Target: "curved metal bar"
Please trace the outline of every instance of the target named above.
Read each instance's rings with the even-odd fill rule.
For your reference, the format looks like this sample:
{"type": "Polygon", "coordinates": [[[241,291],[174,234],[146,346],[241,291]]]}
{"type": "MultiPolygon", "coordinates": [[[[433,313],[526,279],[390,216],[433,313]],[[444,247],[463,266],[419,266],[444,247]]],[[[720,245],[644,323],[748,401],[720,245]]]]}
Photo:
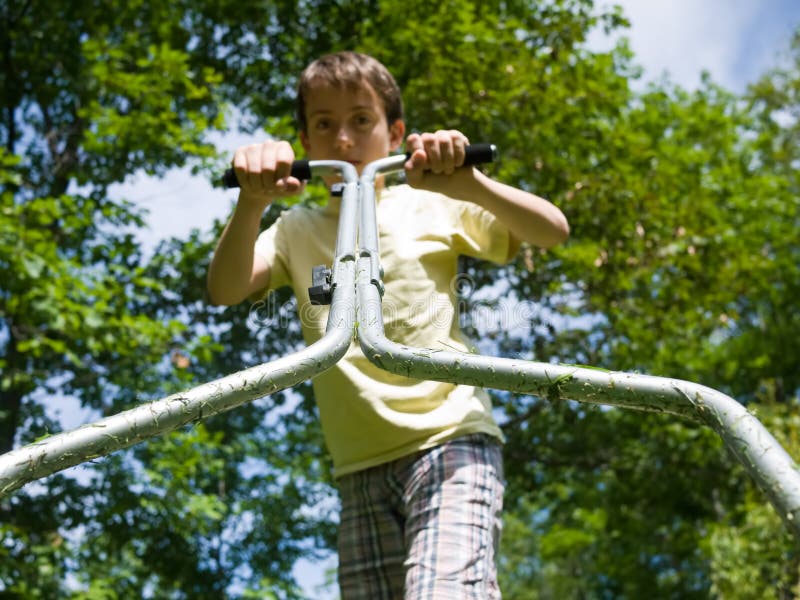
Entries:
{"type": "Polygon", "coordinates": [[[790,531],[800,539],[800,472],[792,459],[760,422],[739,403],[722,393],[701,385],[681,380],[580,367],[484,356],[403,346],[387,339],[384,333],[379,292],[367,273],[367,258],[359,268],[357,333],[363,353],[375,365],[390,372],[414,378],[466,384],[530,394],[553,400],[571,399],[583,402],[616,406],[639,410],[673,414],[711,427],[764,491],[790,531]]]}
{"type": "MultiPolygon", "coordinates": [[[[126,448],[152,437],[172,431],[190,423],[201,420],[300,383],[323,372],[334,365],[345,353],[352,339],[352,308],[339,311],[342,316],[328,335],[316,343],[298,352],[269,363],[257,366],[197,387],[123,412],[73,430],[48,437],[0,456],[0,497],[6,495],[27,483],[98,457],[126,448]]],[[[353,302],[352,286],[344,285],[337,294],[340,299],[339,304],[353,302]]]]}
{"type": "Polygon", "coordinates": [[[274,361],[250,368],[214,381],[123,412],[73,430],[55,435],[0,455],[0,497],[8,494],[27,483],[84,462],[119,450],[193,422],[198,421],[292,386],[318,375],[334,365],[347,352],[354,335],[355,298],[357,186],[357,172],[351,164],[334,161],[311,161],[311,169],[336,169],[342,172],[345,182],[337,234],[337,243],[332,272],[333,296],[325,335],[317,342],[300,351],[274,361]]]}
{"type": "Polygon", "coordinates": [[[725,394],[701,385],[680,380],[566,365],[560,365],[403,346],[385,338],[381,311],[382,277],[378,260],[379,251],[373,182],[375,175],[402,168],[402,157],[390,157],[376,162],[362,173],[360,196],[359,262],[357,288],[357,333],[363,353],[375,365],[391,372],[414,378],[465,384],[531,394],[554,400],[565,399],[675,415],[711,427],[750,474],[769,499],[792,534],[800,540],[800,472],[794,461],[760,422],[739,403],[725,394]]]}
{"type": "Polygon", "coordinates": [[[320,341],[293,355],[250,369],[24,447],[0,456],[0,497],[33,480],[123,448],[304,381],[333,366],[347,351],[358,314],[357,334],[365,356],[380,368],[410,377],[475,385],[537,395],[551,399],[568,399],[676,415],[712,427],[769,498],[790,531],[800,539],[800,473],[795,463],[762,424],[739,403],[716,390],[686,381],[566,365],[560,365],[409,347],[392,342],[385,337],[381,312],[381,280],[373,182],[376,174],[402,168],[403,157],[390,157],[366,166],[358,189],[355,183],[355,170],[350,164],[327,161],[319,167],[341,170],[346,181],[332,275],[334,294],[326,334],[320,341]],[[356,211],[360,201],[359,253],[355,259],[356,211]]]}

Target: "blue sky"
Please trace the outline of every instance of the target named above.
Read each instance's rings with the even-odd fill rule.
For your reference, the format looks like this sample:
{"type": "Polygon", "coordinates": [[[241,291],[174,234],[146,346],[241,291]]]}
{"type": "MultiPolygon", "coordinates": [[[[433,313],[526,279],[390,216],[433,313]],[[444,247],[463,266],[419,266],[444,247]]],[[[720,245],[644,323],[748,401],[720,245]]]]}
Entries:
{"type": "MultiPolygon", "coordinates": [[[[645,80],[653,80],[667,73],[673,81],[687,88],[697,87],[702,70],[709,71],[713,80],[734,91],[741,92],[764,71],[779,62],[781,54],[787,52],[792,31],[800,24],[800,0],[667,0],[617,0],[633,23],[626,34],[636,55],[636,62],[645,68],[645,80]]],[[[115,196],[129,198],[150,211],[149,228],[140,237],[151,248],[160,239],[171,236],[185,236],[191,228],[208,229],[213,219],[226,216],[236,193],[213,190],[204,179],[189,176],[188,171],[176,170],[159,180],[136,175],[114,190],[115,196]]],[[[336,597],[332,590],[325,593],[315,589],[323,580],[323,567],[302,562],[295,571],[310,596],[323,600],[336,597]]],[[[219,147],[230,155],[238,145],[256,140],[238,134],[220,137],[219,147]]],[[[611,42],[596,35],[590,42],[597,48],[607,47],[611,42]]],[[[598,5],[610,3],[599,1],[598,5]]]]}
{"type": "Polygon", "coordinates": [[[792,32],[800,22],[800,0],[677,0],[662,1],[648,0],[617,0],[632,21],[632,26],[628,34],[638,62],[646,68],[646,77],[656,77],[665,72],[684,87],[695,87],[699,82],[699,74],[704,69],[708,70],[715,81],[734,91],[740,92],[768,68],[776,64],[779,54],[787,50],[792,32]]]}

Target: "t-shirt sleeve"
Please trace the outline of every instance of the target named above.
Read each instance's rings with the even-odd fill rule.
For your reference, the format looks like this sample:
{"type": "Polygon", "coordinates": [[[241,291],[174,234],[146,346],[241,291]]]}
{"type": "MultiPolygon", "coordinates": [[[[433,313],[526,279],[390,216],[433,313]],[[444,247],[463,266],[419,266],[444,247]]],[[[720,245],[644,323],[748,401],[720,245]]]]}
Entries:
{"type": "Polygon", "coordinates": [[[508,229],[490,212],[471,202],[465,201],[458,201],[456,211],[458,222],[457,232],[454,242],[455,250],[460,254],[491,261],[500,264],[508,263],[516,254],[519,249],[519,243],[515,242],[508,229]]]}
{"type": "Polygon", "coordinates": [[[269,287],[261,291],[260,296],[272,289],[276,289],[291,284],[291,278],[289,274],[289,254],[286,242],[288,232],[289,220],[282,214],[273,225],[259,235],[255,244],[255,254],[265,260],[270,267],[270,282],[269,287]]]}

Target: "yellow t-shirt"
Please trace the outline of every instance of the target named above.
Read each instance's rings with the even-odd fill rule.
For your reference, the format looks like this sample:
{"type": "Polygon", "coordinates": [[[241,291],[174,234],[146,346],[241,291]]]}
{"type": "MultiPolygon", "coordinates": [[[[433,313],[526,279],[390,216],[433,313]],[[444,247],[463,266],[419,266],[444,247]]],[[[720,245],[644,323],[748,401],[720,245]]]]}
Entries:
{"type": "MultiPolygon", "coordinates": [[[[455,351],[468,351],[463,334],[459,331],[455,289],[458,256],[463,254],[503,264],[513,256],[509,233],[492,214],[472,203],[401,185],[382,190],[377,205],[380,258],[384,271],[383,313],[386,337],[403,345],[455,351]]],[[[336,366],[312,380],[327,447],[333,458],[336,477],[384,463],[442,443],[446,440],[472,433],[486,433],[503,440],[502,433],[492,417],[489,396],[484,390],[470,386],[413,379],[383,371],[369,362],[355,342],[336,366]]],[[[306,343],[311,344],[323,336],[329,308],[309,304],[308,293],[313,265],[332,265],[340,199],[334,197],[325,208],[296,207],[283,213],[273,226],[259,236],[255,251],[271,265],[271,289],[290,284],[298,300],[298,313],[306,343]]]]}

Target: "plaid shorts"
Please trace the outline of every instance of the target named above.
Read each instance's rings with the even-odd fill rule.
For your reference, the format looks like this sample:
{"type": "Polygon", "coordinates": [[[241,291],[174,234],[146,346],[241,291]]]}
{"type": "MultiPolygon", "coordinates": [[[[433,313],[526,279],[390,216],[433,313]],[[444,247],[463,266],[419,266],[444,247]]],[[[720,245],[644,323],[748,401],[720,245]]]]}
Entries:
{"type": "Polygon", "coordinates": [[[338,480],[342,505],[339,539],[339,582],[342,600],[366,600],[493,599],[501,597],[497,583],[496,554],[500,536],[502,501],[504,486],[501,448],[497,440],[487,435],[475,434],[455,439],[434,448],[382,465],[342,477],[338,480]]]}

